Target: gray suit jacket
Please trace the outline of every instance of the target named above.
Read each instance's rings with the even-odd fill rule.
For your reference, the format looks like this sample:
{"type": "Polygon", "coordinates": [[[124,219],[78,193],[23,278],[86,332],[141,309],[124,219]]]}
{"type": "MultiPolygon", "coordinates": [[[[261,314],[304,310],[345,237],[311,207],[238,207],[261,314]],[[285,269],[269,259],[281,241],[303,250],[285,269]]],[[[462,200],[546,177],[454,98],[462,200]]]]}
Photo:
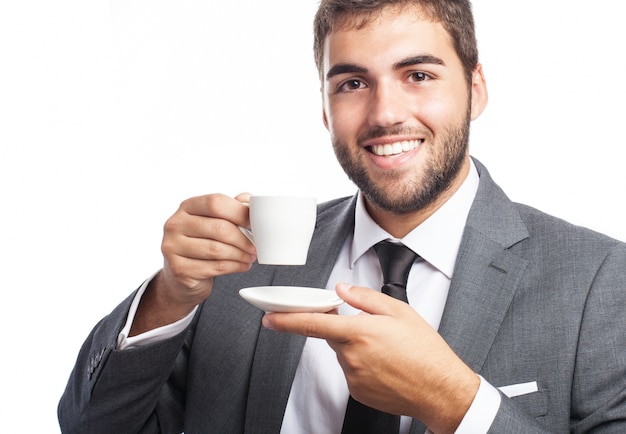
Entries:
{"type": "MultiPolygon", "coordinates": [[[[476,162],[480,175],[479,190],[468,219],[439,332],[466,363],[496,387],[536,381],[539,391],[513,398],[504,397],[490,433],[626,433],[626,246],[622,243],[510,201],[496,185],[482,165],[476,162]]],[[[81,350],[59,406],[59,417],[64,433],[184,432],[189,433],[278,433],[291,385],[305,339],[299,336],[268,331],[259,324],[263,313],[240,299],[238,288],[261,285],[294,285],[324,287],[345,237],[353,230],[355,198],[345,198],[320,205],[316,229],[307,264],[301,267],[277,267],[256,265],[250,272],[216,278],[214,290],[187,331],[166,341],[127,351],[114,350],[116,338],[125,320],[132,295],[94,328],[81,350]]],[[[417,434],[426,429],[415,420],[411,432],[417,434]]]]}

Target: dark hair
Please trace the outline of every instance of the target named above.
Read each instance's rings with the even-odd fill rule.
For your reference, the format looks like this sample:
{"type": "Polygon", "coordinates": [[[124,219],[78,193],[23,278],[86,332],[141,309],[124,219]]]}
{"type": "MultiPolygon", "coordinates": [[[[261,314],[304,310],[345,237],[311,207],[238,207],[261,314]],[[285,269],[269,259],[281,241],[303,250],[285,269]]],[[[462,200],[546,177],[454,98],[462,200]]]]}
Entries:
{"type": "Polygon", "coordinates": [[[431,19],[436,22],[440,22],[451,38],[456,52],[462,63],[467,81],[471,84],[472,74],[474,69],[478,63],[478,53],[473,15],[470,0],[321,0],[314,22],[314,53],[316,65],[322,81],[323,60],[325,40],[332,31],[349,25],[355,28],[362,28],[376,18],[383,8],[390,6],[406,7],[411,6],[417,6],[431,19]]]}

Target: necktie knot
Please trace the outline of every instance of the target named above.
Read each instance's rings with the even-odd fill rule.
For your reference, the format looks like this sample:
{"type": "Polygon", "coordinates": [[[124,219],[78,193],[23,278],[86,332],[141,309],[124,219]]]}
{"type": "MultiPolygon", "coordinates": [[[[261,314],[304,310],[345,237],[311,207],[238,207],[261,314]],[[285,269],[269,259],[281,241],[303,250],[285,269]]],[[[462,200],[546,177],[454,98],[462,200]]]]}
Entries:
{"type": "Polygon", "coordinates": [[[408,302],[406,292],[406,288],[409,272],[418,255],[403,244],[394,243],[387,241],[382,241],[374,246],[380,262],[382,271],[384,284],[381,291],[395,298],[408,302]]]}

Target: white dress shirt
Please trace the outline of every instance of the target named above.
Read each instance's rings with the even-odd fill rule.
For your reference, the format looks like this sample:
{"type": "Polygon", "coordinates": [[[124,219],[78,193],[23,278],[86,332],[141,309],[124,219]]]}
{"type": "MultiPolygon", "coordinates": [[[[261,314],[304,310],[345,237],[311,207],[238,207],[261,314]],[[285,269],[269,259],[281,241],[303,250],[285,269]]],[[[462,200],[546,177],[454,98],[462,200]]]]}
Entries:
{"type": "MultiPolygon", "coordinates": [[[[327,284],[327,289],[334,290],[337,283],[342,282],[380,290],[382,283],[382,273],[378,258],[372,247],[380,241],[387,239],[401,242],[421,256],[422,260],[416,261],[411,270],[407,284],[408,303],[435,329],[439,327],[467,217],[478,187],[479,176],[472,162],[470,173],[458,191],[435,213],[401,240],[396,240],[373,221],[365,209],[362,197],[358,197],[355,218],[354,234],[345,241],[327,284]]],[[[323,339],[308,338],[298,366],[285,412],[281,433],[286,434],[335,434],[340,433],[349,394],[347,384],[334,352],[323,339]]],[[[480,385],[477,395],[456,432],[460,434],[486,433],[494,419],[500,404],[500,394],[480,376],[480,385]]],[[[128,334],[139,300],[148,283],[140,289],[131,307],[126,325],[118,337],[118,348],[123,349],[141,345],[171,336],[183,330],[192,320],[195,311],[176,323],[130,338],[128,334]]],[[[411,418],[402,416],[400,434],[409,433],[411,418]]],[[[355,314],[359,311],[344,303],[338,310],[341,315],[355,314]]]]}

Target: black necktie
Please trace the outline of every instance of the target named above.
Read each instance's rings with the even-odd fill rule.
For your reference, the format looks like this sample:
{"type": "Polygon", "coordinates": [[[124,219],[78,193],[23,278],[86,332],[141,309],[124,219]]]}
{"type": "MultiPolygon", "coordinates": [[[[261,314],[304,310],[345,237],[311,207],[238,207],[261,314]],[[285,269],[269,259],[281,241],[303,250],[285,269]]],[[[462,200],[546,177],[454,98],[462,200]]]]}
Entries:
{"type": "MultiPolygon", "coordinates": [[[[384,283],[380,291],[395,298],[408,302],[406,291],[406,284],[411,267],[418,255],[402,244],[396,244],[387,241],[383,241],[373,246],[380,260],[384,283]]],[[[367,406],[355,400],[350,395],[347,407],[342,430],[342,434],[386,434],[399,433],[400,416],[385,413],[367,406]]]]}

